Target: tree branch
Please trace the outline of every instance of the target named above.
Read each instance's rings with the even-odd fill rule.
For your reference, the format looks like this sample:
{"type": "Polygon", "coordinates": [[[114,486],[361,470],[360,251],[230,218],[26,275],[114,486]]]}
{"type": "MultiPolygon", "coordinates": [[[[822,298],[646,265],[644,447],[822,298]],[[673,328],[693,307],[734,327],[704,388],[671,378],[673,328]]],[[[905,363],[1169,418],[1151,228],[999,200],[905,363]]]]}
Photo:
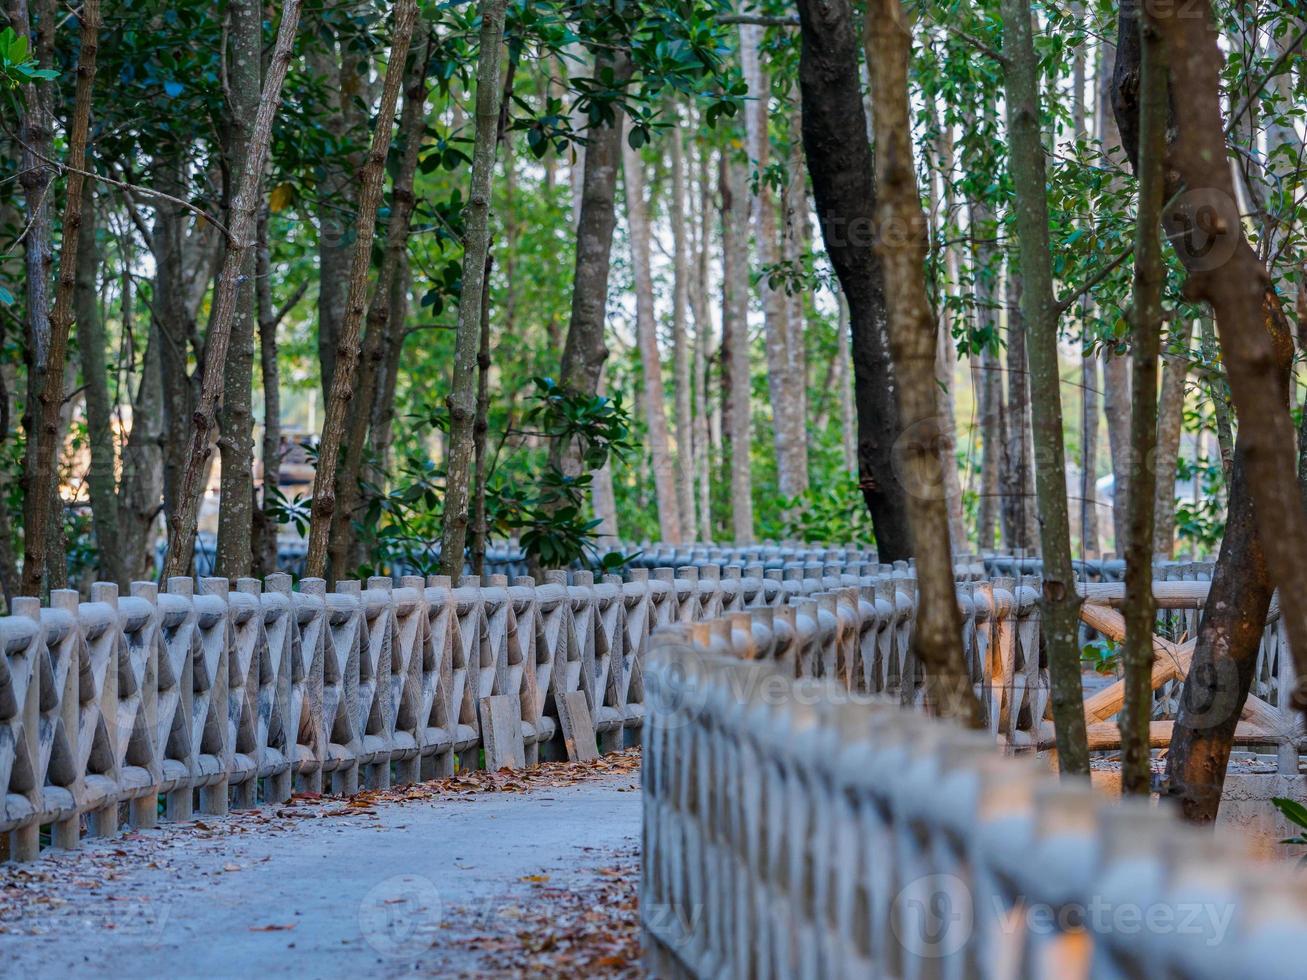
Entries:
{"type": "Polygon", "coordinates": [[[1064,296],[1057,299],[1055,306],[1055,315],[1060,316],[1069,310],[1079,299],[1106,279],[1114,271],[1133,255],[1135,245],[1131,244],[1106,265],[1082,284],[1064,296]]]}
{"type": "Polygon", "coordinates": [[[199,217],[203,218],[215,227],[227,238],[231,239],[231,233],[221,222],[207,212],[184,200],[165,193],[71,166],[49,158],[24,142],[18,136],[6,129],[6,134],[43,162],[52,166],[62,173],[74,174],[112,186],[128,192],[135,193],[179,205],[199,217]]]}
{"type": "Polygon", "coordinates": [[[740,14],[738,15],[728,15],[716,18],[717,23],[725,25],[743,25],[769,27],[798,27],[800,23],[798,16],[772,16],[740,14]]]}

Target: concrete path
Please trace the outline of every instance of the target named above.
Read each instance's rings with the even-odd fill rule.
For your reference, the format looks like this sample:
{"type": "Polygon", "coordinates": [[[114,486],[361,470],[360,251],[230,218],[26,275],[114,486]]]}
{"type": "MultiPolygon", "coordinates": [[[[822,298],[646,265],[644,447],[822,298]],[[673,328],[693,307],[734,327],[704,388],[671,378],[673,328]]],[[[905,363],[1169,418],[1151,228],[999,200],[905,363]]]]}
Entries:
{"type": "Polygon", "coordinates": [[[562,763],[530,777],[473,774],[483,785],[428,788],[353,799],[295,800],[291,804],[85,843],[78,853],[47,855],[33,864],[0,866],[0,976],[336,977],[566,974],[591,938],[607,946],[585,962],[610,966],[612,974],[633,975],[635,857],[640,825],[639,772],[632,763],[577,774],[562,763]],[[566,925],[566,917],[599,905],[612,917],[589,934],[566,925]],[[558,968],[523,965],[533,956],[543,956],[558,968]]]}

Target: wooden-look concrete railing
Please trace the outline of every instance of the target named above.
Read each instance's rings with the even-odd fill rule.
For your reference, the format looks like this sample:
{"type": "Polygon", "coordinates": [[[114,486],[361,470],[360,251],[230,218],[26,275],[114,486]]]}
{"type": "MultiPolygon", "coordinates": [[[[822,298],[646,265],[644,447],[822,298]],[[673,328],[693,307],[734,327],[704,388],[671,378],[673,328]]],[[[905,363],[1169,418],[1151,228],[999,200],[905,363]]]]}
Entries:
{"type": "Polygon", "coordinates": [[[633,571],[628,582],[614,576],[597,583],[588,572],[552,573],[544,584],[490,575],[484,587],[467,578],[459,589],[440,577],[342,583],[330,593],[321,580],[303,579],[296,591],[285,574],[258,580],[172,579],[162,593],[153,582],[136,583],[127,596],[112,585],[97,583],[84,603],[75,591],[56,591],[48,608],[22,598],[0,625],[0,851],[20,860],[36,856],[46,827],[53,846],[74,847],[82,833],[113,834],[124,817],[136,826],[153,826],[161,806],[166,819],[187,819],[197,805],[206,814],[288,799],[293,787],[341,792],[449,774],[461,766],[530,765],[545,746],[572,753],[620,748],[642,724],[642,663],[650,630],[658,624],[695,621],[755,606],[784,603],[828,586],[822,580],[789,578],[752,568],[633,571]]]}
{"type": "MultiPolygon", "coordinates": [[[[775,661],[794,677],[831,677],[852,692],[885,695],[907,705],[923,700],[923,672],[910,650],[916,587],[909,568],[879,565],[856,553],[827,553],[773,568],[698,564],[594,582],[588,573],[555,574],[543,585],[495,576],[454,590],[440,578],[375,579],[327,593],[321,580],[244,580],[232,592],[224,579],[172,580],[161,595],[152,583],[137,583],[129,596],[97,584],[87,603],[72,592],[56,592],[50,609],[20,599],[13,616],[0,618],[0,834],[10,833],[12,856],[31,857],[40,847],[40,827],[49,826],[53,844],[70,846],[83,830],[111,834],[124,814],[135,824],[150,825],[162,797],[166,816],[183,820],[197,802],[204,813],[286,799],[293,785],[339,792],[450,773],[456,765],[526,765],[539,757],[541,745],[575,752],[589,739],[607,751],[630,739],[645,715],[642,668],[649,632],[662,623],[706,623],[749,641],[741,648],[752,659],[775,661]],[[581,742],[563,729],[576,725],[581,742]]],[[[959,582],[966,661],[990,730],[1016,749],[1047,743],[1048,677],[1040,658],[1036,580],[993,579],[959,582]]],[[[1240,738],[1278,744],[1295,757],[1302,738],[1296,721],[1258,688],[1250,705],[1261,727],[1242,726],[1240,738]]],[[[1096,745],[1110,746],[1114,694],[1111,688],[1088,699],[1096,745]]],[[[1110,634],[1114,585],[1090,586],[1085,619],[1110,634]]],[[[1169,615],[1192,618],[1205,582],[1181,583],[1183,602],[1158,587],[1169,615]]],[[[1168,653],[1155,674],[1163,725],[1180,671],[1168,653]]],[[[1273,624],[1260,673],[1276,679],[1289,667],[1273,624]]]]}
{"type": "MultiPolygon", "coordinates": [[[[1288,865],[1258,863],[1209,835],[1183,828],[1167,810],[1136,803],[1108,803],[1087,787],[1064,784],[1030,758],[1004,758],[993,735],[964,732],[881,696],[852,693],[839,676],[797,679],[788,665],[756,659],[760,650],[792,648],[789,620],[755,613],[655,633],[646,670],[649,710],[644,733],[644,854],[640,904],[649,969],[654,975],[726,978],[818,977],[1169,977],[1174,978],[1299,977],[1307,957],[1307,887],[1288,865]]],[[[845,617],[827,607],[814,619],[826,652],[845,617]]]]}

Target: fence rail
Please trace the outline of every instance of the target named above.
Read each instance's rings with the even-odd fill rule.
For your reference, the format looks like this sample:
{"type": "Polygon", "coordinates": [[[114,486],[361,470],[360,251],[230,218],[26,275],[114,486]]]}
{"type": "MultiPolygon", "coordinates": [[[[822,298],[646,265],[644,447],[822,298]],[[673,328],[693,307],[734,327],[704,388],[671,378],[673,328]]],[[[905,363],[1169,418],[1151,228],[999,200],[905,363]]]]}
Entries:
{"type": "Polygon", "coordinates": [[[747,659],[758,649],[786,645],[785,632],[757,616],[658,632],[648,663],[650,702],[643,768],[645,826],[640,905],[649,967],[658,977],[1164,977],[1221,980],[1239,976],[1299,978],[1307,953],[1307,887],[1287,864],[1258,862],[1211,835],[1184,827],[1165,809],[1131,801],[1110,804],[1086,786],[1067,785],[1029,758],[1003,757],[992,736],[964,731],[901,707],[894,698],[854,693],[836,677],[800,678],[774,662],[747,659]]]}
{"type": "Polygon", "coordinates": [[[47,608],[23,598],[0,623],[0,840],[16,860],[37,856],[45,827],[54,846],[74,847],[83,833],[112,835],[124,816],[135,826],[154,826],[160,805],[167,819],[285,800],[295,787],[340,792],[450,774],[457,760],[465,766],[533,763],[543,747],[566,752],[560,704],[583,714],[584,729],[607,752],[634,738],[644,718],[642,661],[652,628],[785,601],[823,586],[817,581],[787,580],[755,567],[642,571],[597,582],[589,572],[550,573],[545,583],[489,575],[484,585],[466,576],[458,589],[440,576],[344,582],[328,593],[322,580],[270,576],[266,581],[207,578],[135,583],[125,596],[112,584],[96,583],[86,602],[73,590],[55,591],[47,608]]]}
{"type": "MultiPolygon", "coordinates": [[[[287,799],[293,785],[341,792],[451,773],[455,765],[528,765],[545,752],[563,752],[573,710],[604,751],[633,740],[644,719],[643,661],[651,632],[660,625],[694,623],[745,659],[773,662],[794,678],[832,678],[845,689],[915,705],[924,701],[924,674],[910,647],[916,587],[910,567],[879,565],[857,550],[720,549],[677,568],[637,569],[596,583],[588,572],[552,573],[546,583],[495,576],[455,588],[439,577],[345,583],[329,594],[321,580],[271,576],[262,586],[256,580],[172,579],[161,593],[153,583],[136,583],[128,596],[97,583],[84,603],[75,592],[56,592],[48,609],[24,599],[0,623],[0,834],[10,834],[10,855],[27,859],[39,851],[43,826],[56,846],[72,846],[83,831],[112,834],[124,814],[136,825],[152,825],[159,798],[169,819],[287,799]]],[[[1050,744],[1048,667],[1041,660],[1036,579],[984,578],[983,562],[959,565],[964,655],[990,731],[1017,750],[1050,744]]],[[[1292,668],[1273,617],[1238,740],[1278,746],[1283,766],[1295,768],[1305,733],[1283,700],[1292,688],[1292,668]]],[[[1207,583],[1195,580],[1157,584],[1164,611],[1155,679],[1157,740],[1166,740],[1207,583]]],[[[1120,685],[1111,685],[1086,699],[1095,747],[1112,747],[1120,685]]],[[[1088,583],[1085,621],[1110,636],[1120,584],[1088,583]]]]}

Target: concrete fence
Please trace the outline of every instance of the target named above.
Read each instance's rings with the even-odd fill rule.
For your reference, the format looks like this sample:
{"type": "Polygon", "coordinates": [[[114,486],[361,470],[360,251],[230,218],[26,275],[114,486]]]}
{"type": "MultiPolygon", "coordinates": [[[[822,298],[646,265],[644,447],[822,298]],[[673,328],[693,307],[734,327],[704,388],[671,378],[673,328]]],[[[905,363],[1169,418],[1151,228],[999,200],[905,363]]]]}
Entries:
{"type": "Polygon", "coordinates": [[[754,567],[642,571],[597,582],[588,572],[552,573],[545,583],[489,575],[484,585],[465,577],[459,589],[440,577],[343,583],[328,593],[322,580],[270,576],[267,581],[173,578],[162,593],[154,582],[136,582],[125,596],[113,584],[94,584],[87,602],[71,590],[53,592],[49,607],[21,598],[0,627],[0,856],[33,859],[44,845],[75,847],[82,834],[112,835],[124,820],[142,828],[169,819],[287,800],[293,789],[342,792],[452,774],[456,766],[528,766],[544,753],[580,757],[635,741],[644,715],[642,664],[651,630],[661,624],[698,621],[741,609],[785,603],[827,586],[820,580],[790,580],[754,567]]]}
{"type": "Polygon", "coordinates": [[[1300,977],[1307,959],[1307,885],[1288,863],[1258,863],[1209,834],[1187,829],[1164,809],[1137,802],[1111,803],[1088,787],[1062,783],[1030,757],[1004,757],[993,734],[970,733],[902,707],[897,699],[852,690],[836,675],[796,678],[788,666],[756,657],[757,651],[787,646],[786,627],[755,614],[656,633],[647,668],[648,702],[643,770],[645,819],[641,912],[649,967],[657,976],[850,978],[1159,977],[1181,978],[1300,977]]]}

